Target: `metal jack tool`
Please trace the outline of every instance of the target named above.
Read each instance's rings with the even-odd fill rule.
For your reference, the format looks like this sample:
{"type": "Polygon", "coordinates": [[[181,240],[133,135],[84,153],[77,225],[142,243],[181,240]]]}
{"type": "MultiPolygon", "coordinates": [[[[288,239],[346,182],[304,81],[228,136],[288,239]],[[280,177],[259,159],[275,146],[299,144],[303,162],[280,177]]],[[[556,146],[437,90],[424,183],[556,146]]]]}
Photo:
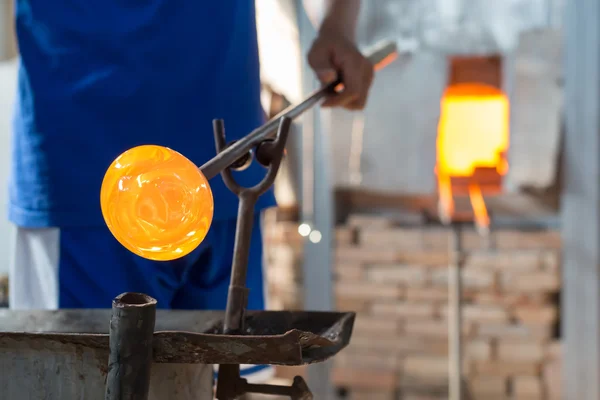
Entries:
{"type": "MultiPolygon", "coordinates": [[[[246,276],[250,242],[255,204],[259,197],[273,184],[284,154],[286,141],[289,133],[291,122],[289,117],[285,116],[280,119],[277,135],[274,140],[267,139],[260,143],[255,152],[257,161],[268,168],[266,175],[261,182],[252,187],[243,187],[236,182],[229,168],[222,170],[221,175],[226,186],[239,197],[239,205],[232,271],[223,329],[223,334],[238,335],[244,334],[244,318],[247,305],[248,290],[246,286],[246,276]]],[[[305,400],[313,398],[304,380],[300,377],[296,377],[293,386],[289,387],[250,384],[244,379],[240,377],[239,365],[233,364],[220,365],[218,385],[216,394],[219,400],[234,399],[241,395],[251,392],[257,393],[289,395],[292,399],[305,400]]],[[[217,152],[220,153],[227,149],[224,124],[222,120],[215,120],[213,124],[217,152]]]]}

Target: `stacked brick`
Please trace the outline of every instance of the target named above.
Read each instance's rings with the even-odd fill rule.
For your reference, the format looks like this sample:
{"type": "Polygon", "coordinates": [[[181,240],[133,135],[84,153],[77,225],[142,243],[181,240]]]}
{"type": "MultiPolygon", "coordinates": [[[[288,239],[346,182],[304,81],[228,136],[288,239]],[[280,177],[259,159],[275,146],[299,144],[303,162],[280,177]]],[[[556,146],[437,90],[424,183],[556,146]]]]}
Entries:
{"type": "MultiPolygon", "coordinates": [[[[334,272],[337,309],[357,312],[352,341],[333,361],[332,380],[353,399],[383,399],[434,400],[447,398],[448,370],[448,315],[447,296],[450,229],[421,225],[395,226],[389,218],[351,215],[344,226],[337,227],[334,272]]],[[[560,398],[560,346],[558,338],[560,274],[560,234],[552,230],[506,230],[492,231],[491,240],[486,241],[471,230],[464,230],[462,235],[466,258],[463,273],[463,332],[465,385],[471,399],[495,399],[552,400],[560,398]]],[[[275,308],[301,308],[301,279],[302,239],[297,233],[297,223],[275,222],[273,218],[265,227],[270,304],[275,308]]]]}
{"type": "Polygon", "coordinates": [[[291,218],[286,218],[276,209],[270,209],[265,212],[263,222],[263,230],[264,252],[267,299],[267,307],[272,310],[295,310],[302,309],[302,259],[304,238],[298,234],[298,223],[291,218]]]}
{"type": "MultiPolygon", "coordinates": [[[[345,387],[358,398],[442,399],[447,398],[448,354],[447,336],[448,316],[447,296],[450,230],[442,227],[396,227],[386,218],[351,216],[346,226],[338,228],[335,267],[336,280],[335,291],[338,309],[358,311],[351,345],[335,359],[333,378],[337,385],[345,387]]],[[[560,288],[560,237],[556,231],[499,230],[492,233],[491,241],[484,240],[473,231],[464,231],[462,235],[466,256],[463,272],[464,367],[467,391],[472,399],[550,399],[557,391],[555,380],[558,356],[557,328],[559,312],[557,296],[560,288]]]]}

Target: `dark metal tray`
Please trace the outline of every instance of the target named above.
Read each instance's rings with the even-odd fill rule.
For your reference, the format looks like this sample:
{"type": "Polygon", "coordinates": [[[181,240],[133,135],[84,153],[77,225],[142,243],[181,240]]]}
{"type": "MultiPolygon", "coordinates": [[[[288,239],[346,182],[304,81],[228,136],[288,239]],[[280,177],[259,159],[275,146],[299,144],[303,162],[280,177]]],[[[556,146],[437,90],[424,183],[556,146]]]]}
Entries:
{"type": "MultiPolygon", "coordinates": [[[[156,328],[154,336],[154,361],[161,363],[249,364],[300,365],[321,362],[335,355],[348,344],[351,336],[355,317],[355,313],[299,311],[248,311],[245,321],[245,335],[225,335],[220,333],[223,323],[223,313],[214,311],[176,311],[158,310],[156,328]]],[[[82,346],[94,348],[108,355],[109,345],[108,329],[111,310],[14,311],[2,310],[0,314],[0,351],[4,348],[28,347],[54,351],[73,351],[82,346]]]]}

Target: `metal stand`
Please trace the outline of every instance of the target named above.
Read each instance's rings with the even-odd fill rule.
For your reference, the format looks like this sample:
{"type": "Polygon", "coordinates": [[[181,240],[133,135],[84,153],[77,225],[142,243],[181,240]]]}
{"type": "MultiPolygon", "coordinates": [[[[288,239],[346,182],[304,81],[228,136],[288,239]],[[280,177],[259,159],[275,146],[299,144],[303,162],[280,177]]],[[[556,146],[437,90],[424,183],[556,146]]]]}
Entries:
{"type": "Polygon", "coordinates": [[[452,234],[449,245],[450,258],[451,262],[449,266],[448,293],[449,314],[448,327],[449,363],[449,400],[463,400],[462,352],[462,305],[461,301],[462,285],[462,269],[464,261],[461,233],[461,224],[453,221],[451,225],[452,234]]]}
{"type": "MultiPolygon", "coordinates": [[[[292,119],[284,116],[280,121],[276,138],[263,140],[256,148],[256,160],[268,169],[262,181],[253,187],[248,188],[240,186],[234,179],[230,168],[226,168],[221,171],[221,175],[226,186],[239,197],[239,205],[232,271],[224,322],[223,333],[229,335],[241,335],[245,333],[244,320],[247,304],[248,290],[246,286],[246,276],[255,204],[259,197],[273,184],[283,157],[286,143],[292,119]]],[[[220,400],[232,400],[247,393],[277,394],[290,396],[293,400],[309,400],[313,397],[302,377],[296,377],[291,387],[249,384],[245,379],[241,378],[239,365],[229,364],[220,365],[216,396],[220,400]]],[[[227,148],[224,125],[223,120],[216,120],[213,124],[216,147],[219,154],[227,148]]],[[[245,155],[246,159],[251,156],[245,155]]]]}

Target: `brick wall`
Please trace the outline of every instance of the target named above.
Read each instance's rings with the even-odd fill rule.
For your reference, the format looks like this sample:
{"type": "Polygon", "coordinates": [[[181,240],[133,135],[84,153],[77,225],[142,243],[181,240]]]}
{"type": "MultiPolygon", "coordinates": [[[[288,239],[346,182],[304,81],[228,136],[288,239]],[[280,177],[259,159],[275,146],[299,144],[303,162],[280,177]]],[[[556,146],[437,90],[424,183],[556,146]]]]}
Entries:
{"type": "MultiPolygon", "coordinates": [[[[447,316],[448,252],[449,230],[437,227],[399,227],[384,218],[352,215],[346,225],[337,227],[335,257],[335,293],[337,309],[358,312],[352,342],[334,360],[332,378],[337,386],[346,390],[352,399],[442,399],[447,397],[447,379],[448,373],[447,316]]],[[[559,314],[558,297],[560,286],[560,241],[558,232],[545,230],[533,231],[500,230],[493,233],[491,245],[472,231],[463,231],[463,242],[467,252],[463,274],[464,368],[471,399],[558,399],[560,376],[560,347],[557,330],[559,314]]],[[[272,221],[265,230],[271,303],[275,308],[298,308],[302,306],[298,298],[301,273],[302,240],[297,233],[295,223],[272,221]]]]}

